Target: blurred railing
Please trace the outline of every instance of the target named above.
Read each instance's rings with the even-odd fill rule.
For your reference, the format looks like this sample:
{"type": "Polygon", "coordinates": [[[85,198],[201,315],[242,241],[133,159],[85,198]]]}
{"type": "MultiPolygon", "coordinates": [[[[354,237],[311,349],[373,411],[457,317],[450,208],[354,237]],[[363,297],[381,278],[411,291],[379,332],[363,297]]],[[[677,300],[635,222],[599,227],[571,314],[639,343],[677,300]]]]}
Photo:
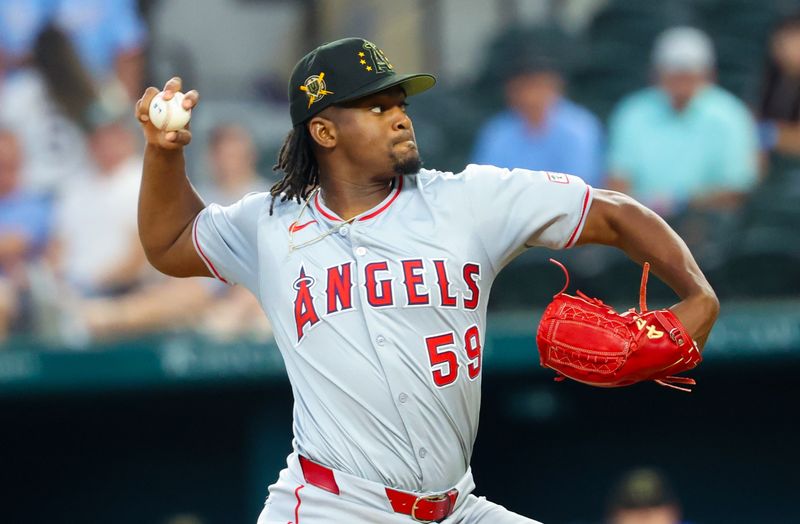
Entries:
{"type": "MultiPolygon", "coordinates": [[[[81,351],[68,351],[22,340],[9,344],[9,350],[0,352],[0,397],[81,391],[92,392],[213,385],[262,381],[284,380],[283,364],[276,345],[244,341],[225,343],[190,334],[165,334],[92,347],[81,351]]],[[[726,303],[704,353],[706,365],[729,360],[800,358],[800,300],[726,303]]],[[[485,360],[485,365],[489,372],[516,372],[547,373],[539,367],[535,349],[535,330],[541,311],[498,313],[489,316],[485,360]]]]}

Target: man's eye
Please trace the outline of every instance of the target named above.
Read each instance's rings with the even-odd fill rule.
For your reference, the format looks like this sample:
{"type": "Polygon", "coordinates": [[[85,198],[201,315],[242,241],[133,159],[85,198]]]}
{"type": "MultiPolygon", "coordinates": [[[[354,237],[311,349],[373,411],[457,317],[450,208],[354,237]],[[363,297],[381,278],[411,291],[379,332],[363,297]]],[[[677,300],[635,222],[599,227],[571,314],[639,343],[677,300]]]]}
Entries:
{"type": "Polygon", "coordinates": [[[383,108],[380,106],[374,106],[370,108],[370,111],[374,113],[379,114],[383,112],[383,108]]]}
{"type": "Polygon", "coordinates": [[[401,105],[400,106],[402,111],[406,112],[409,105],[407,102],[403,102],[399,104],[401,105]]]}

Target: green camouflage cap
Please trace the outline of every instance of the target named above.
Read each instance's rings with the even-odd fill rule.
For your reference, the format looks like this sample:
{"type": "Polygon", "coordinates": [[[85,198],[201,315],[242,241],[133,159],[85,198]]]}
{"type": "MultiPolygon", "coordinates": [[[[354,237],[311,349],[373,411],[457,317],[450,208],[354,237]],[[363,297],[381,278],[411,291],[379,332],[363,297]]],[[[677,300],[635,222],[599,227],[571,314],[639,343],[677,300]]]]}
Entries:
{"type": "Polygon", "coordinates": [[[394,86],[402,86],[407,96],[420,93],[432,87],[436,81],[435,77],[429,74],[397,74],[385,54],[374,44],[362,38],[345,38],[318,47],[302,58],[294,68],[289,84],[289,91],[290,112],[293,125],[304,122],[327,107],[336,104],[354,100],[394,86]]]}

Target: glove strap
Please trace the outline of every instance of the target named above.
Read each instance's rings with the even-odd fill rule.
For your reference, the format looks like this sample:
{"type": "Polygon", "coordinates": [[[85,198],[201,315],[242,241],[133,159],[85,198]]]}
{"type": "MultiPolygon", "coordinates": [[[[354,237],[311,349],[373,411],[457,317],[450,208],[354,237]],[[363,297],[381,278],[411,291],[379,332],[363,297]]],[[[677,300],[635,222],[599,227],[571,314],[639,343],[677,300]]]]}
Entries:
{"type": "Polygon", "coordinates": [[[640,309],[640,313],[644,314],[647,310],[646,297],[646,289],[647,285],[650,266],[649,262],[644,262],[643,266],[643,270],[640,287],[639,302],[640,309]]]}
{"type": "Polygon", "coordinates": [[[696,381],[688,377],[673,376],[669,376],[662,379],[654,380],[657,384],[684,392],[691,393],[691,388],[678,386],[677,384],[692,386],[696,385],[696,381]]]}
{"type": "Polygon", "coordinates": [[[563,287],[554,297],[554,298],[559,295],[563,294],[568,288],[570,281],[569,273],[565,266],[560,262],[550,257],[549,261],[554,264],[561,268],[564,273],[565,277],[565,283],[563,287]]]}

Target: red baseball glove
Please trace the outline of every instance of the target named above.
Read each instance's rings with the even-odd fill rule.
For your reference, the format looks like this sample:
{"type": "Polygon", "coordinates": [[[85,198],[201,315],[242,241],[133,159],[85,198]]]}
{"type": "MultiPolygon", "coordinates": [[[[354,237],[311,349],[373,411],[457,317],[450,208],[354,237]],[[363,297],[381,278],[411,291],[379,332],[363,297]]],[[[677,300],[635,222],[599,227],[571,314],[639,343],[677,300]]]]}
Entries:
{"type": "Polygon", "coordinates": [[[620,387],[651,379],[661,385],[685,391],[691,390],[685,386],[696,385],[693,379],[673,375],[696,367],[702,360],[698,347],[674,314],[667,309],[648,311],[646,304],[646,288],[649,264],[644,264],[640,290],[640,311],[630,310],[621,314],[598,299],[588,297],[579,291],[575,297],[564,293],[569,284],[569,275],[564,265],[552,259],[566,274],[566,284],[546,309],[538,328],[537,339],[541,365],[555,370],[558,374],[557,380],[568,378],[594,386],[605,387],[620,387]]]}

